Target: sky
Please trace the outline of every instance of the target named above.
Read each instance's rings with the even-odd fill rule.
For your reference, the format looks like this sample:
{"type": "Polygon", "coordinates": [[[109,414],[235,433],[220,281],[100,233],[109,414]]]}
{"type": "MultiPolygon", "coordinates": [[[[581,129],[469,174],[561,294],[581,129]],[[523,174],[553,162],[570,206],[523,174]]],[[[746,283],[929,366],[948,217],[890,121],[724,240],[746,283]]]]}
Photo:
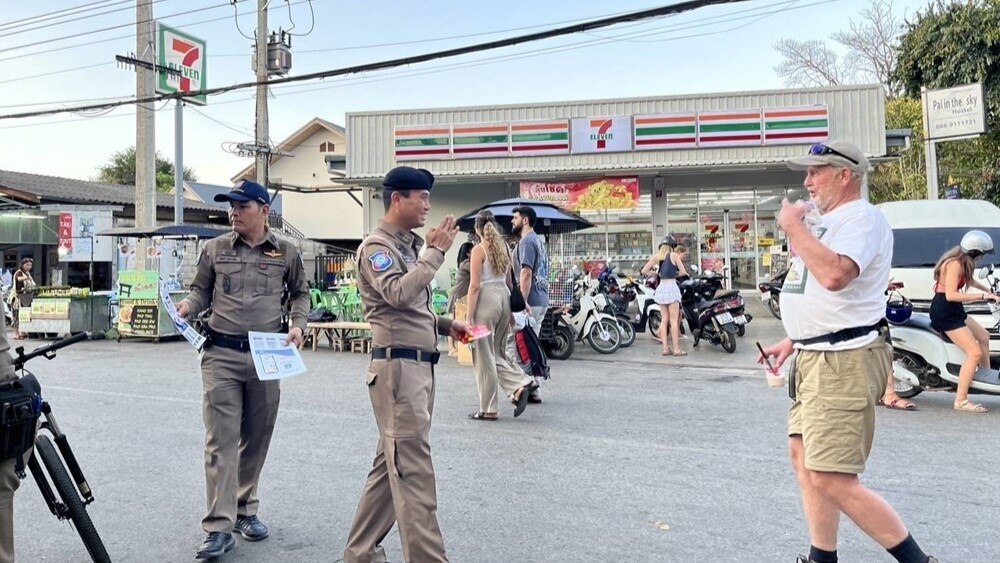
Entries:
{"type": "MultiPolygon", "coordinates": [[[[823,39],[848,26],[870,0],[753,0],[703,8],[676,16],[373,73],[272,88],[270,103],[270,139],[276,144],[316,116],[342,125],[347,112],[709,93],[783,88],[785,82],[772,70],[781,60],[772,47],[779,39],[823,39]]],[[[440,50],[534,32],[578,21],[671,4],[677,0],[575,0],[476,2],[465,0],[270,0],[269,27],[303,35],[292,37],[292,76],[440,50]]],[[[0,0],[0,116],[135,96],[135,72],[115,65],[114,56],[135,52],[135,0],[0,0]],[[15,24],[11,22],[76,7],[72,14],[15,24]]],[[[106,113],[72,113],[21,119],[0,119],[0,169],[92,180],[111,154],[135,144],[135,109],[127,105],[106,113]]],[[[239,0],[234,11],[229,0],[152,0],[155,19],[207,41],[209,88],[251,81],[250,52],[256,21],[256,0],[239,0]]],[[[230,185],[229,179],[252,161],[226,152],[227,143],[252,142],[255,103],[250,89],[211,97],[206,107],[184,109],[184,163],[203,182],[230,185]]],[[[174,103],[157,103],[156,146],[163,156],[174,160],[174,103]]],[[[927,0],[895,0],[894,11],[902,17],[927,5],[927,0]]]]}

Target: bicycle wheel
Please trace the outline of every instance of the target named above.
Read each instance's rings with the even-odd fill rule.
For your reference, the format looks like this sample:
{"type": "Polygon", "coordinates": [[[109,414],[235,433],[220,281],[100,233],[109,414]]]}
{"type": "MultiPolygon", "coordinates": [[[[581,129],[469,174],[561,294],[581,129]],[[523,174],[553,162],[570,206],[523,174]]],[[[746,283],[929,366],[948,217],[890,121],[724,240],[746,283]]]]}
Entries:
{"type": "Polygon", "coordinates": [[[68,473],[51,440],[46,436],[38,436],[35,442],[36,453],[41,459],[57,492],[65,506],[68,515],[79,534],[92,559],[96,563],[110,563],[110,559],[99,535],[90,518],[74,484],[68,473]]]}

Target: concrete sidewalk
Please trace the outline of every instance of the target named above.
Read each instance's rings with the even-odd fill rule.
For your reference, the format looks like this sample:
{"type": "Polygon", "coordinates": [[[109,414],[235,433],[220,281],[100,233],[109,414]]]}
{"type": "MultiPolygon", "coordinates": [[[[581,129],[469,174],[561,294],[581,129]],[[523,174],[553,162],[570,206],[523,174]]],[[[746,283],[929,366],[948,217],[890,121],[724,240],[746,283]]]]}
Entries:
{"type": "MultiPolygon", "coordinates": [[[[742,291],[748,312],[754,319],[747,325],[745,337],[737,337],[737,347],[734,353],[727,353],[719,346],[714,346],[704,340],[694,349],[692,337],[681,340],[682,348],[688,352],[688,356],[666,357],[661,355],[662,345],[653,339],[649,332],[638,333],[634,344],[627,348],[622,348],[612,354],[605,355],[596,352],[585,342],[577,342],[572,357],[567,361],[582,360],[627,365],[659,365],[692,368],[717,368],[742,373],[754,372],[763,378],[763,371],[755,364],[759,354],[754,343],[758,341],[765,347],[786,337],[780,320],[773,317],[760,300],[758,292],[742,291]]],[[[558,369],[562,362],[550,361],[552,369],[558,369]]]]}

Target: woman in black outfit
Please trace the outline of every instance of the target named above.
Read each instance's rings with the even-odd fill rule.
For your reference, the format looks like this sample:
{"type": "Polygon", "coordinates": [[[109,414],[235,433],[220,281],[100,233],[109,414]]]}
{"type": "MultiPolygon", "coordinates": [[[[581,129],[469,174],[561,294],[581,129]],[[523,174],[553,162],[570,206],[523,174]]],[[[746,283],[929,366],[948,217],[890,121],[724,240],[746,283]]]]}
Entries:
{"type": "Polygon", "coordinates": [[[993,241],[989,235],[981,231],[970,231],[962,239],[961,243],[943,255],[934,269],[934,295],[930,309],[931,327],[944,333],[966,353],[966,359],[960,370],[954,408],[962,412],[985,413],[987,409],[968,400],[969,389],[977,368],[990,369],[989,336],[985,329],[976,321],[968,319],[964,307],[965,303],[989,301],[1000,302],[1000,297],[991,293],[991,290],[974,279],[973,274],[976,260],[983,255],[994,253],[993,241]],[[979,289],[982,293],[968,293],[969,288],[979,289]]]}

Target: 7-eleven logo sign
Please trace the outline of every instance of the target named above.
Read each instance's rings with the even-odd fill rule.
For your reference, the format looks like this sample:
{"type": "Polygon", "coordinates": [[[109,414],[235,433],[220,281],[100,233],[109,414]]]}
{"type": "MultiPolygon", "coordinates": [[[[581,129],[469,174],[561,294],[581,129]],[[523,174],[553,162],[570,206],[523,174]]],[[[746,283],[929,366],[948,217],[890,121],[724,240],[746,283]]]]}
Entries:
{"type": "Polygon", "coordinates": [[[594,130],[590,136],[591,140],[596,141],[596,149],[603,150],[607,148],[607,142],[615,137],[610,131],[613,123],[613,119],[596,119],[590,121],[590,127],[594,130]]]}
{"type": "Polygon", "coordinates": [[[571,123],[571,134],[572,138],[571,153],[605,153],[627,151],[632,151],[632,139],[633,133],[631,116],[613,116],[609,117],[588,117],[572,118],[571,123]]]}
{"type": "MultiPolygon", "coordinates": [[[[157,23],[157,65],[176,70],[174,74],[160,73],[157,82],[157,93],[195,92],[207,88],[206,81],[207,62],[205,41],[163,24],[157,23]]],[[[184,99],[202,105],[207,103],[206,97],[202,95],[184,99]]]]}

